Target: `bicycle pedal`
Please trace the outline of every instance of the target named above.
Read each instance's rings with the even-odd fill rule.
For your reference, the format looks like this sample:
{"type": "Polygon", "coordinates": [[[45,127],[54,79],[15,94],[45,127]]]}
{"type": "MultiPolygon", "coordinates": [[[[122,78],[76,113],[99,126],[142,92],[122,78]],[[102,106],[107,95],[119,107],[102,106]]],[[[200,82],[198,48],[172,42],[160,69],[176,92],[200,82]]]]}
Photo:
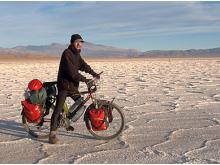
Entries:
{"type": "Polygon", "coordinates": [[[44,118],[42,118],[40,122],[35,126],[39,127],[42,127],[44,122],[44,118]]]}
{"type": "Polygon", "coordinates": [[[74,131],[74,127],[70,126],[65,129],[68,131],[74,131]]]}

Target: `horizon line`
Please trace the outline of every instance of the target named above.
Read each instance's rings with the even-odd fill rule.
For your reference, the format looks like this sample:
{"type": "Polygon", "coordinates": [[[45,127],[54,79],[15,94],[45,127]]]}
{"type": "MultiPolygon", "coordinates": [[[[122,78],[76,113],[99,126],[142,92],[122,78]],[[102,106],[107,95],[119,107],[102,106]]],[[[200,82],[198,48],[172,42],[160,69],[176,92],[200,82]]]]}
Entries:
{"type": "MultiPolygon", "coordinates": [[[[85,43],[89,43],[91,44],[103,46],[108,47],[110,47],[122,49],[132,49],[136,50],[140,52],[158,51],[181,51],[194,50],[198,50],[213,49],[220,48],[220,46],[215,47],[201,48],[194,48],[178,49],[171,49],[173,48],[169,49],[170,48],[166,49],[159,49],[143,50],[145,51],[140,50],[137,48],[133,48],[117,47],[109,45],[100,44],[98,43],[94,43],[87,41],[85,41],[85,43]]],[[[36,46],[40,47],[41,46],[49,46],[54,44],[65,45],[69,45],[69,43],[62,43],[56,42],[52,42],[49,44],[50,43],[43,45],[19,45],[12,47],[1,47],[0,45],[0,49],[15,49],[17,47],[21,47],[36,46]]]]}

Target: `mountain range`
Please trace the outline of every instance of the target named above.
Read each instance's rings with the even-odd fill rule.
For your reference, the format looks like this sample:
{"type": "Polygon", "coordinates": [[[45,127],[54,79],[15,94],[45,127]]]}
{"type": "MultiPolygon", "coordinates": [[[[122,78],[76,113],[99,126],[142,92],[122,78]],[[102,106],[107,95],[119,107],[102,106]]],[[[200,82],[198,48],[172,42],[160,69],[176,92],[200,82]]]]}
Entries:
{"type": "Polygon", "coordinates": [[[145,57],[220,57],[220,47],[216,48],[206,49],[197,49],[181,50],[164,50],[162,51],[158,50],[148,51],[141,54],[140,56],[145,57]]]}
{"type": "MultiPolygon", "coordinates": [[[[200,57],[219,56],[220,58],[220,47],[216,48],[206,49],[200,49],[180,50],[154,50],[143,52],[140,51],[136,49],[132,49],[118,48],[110,46],[95,44],[89,42],[85,42],[81,53],[83,56],[90,57],[200,57]]],[[[25,56],[50,56],[52,57],[61,56],[62,52],[68,47],[68,44],[65,44],[53,43],[49,45],[43,45],[37,46],[33,45],[23,46],[17,46],[13,48],[1,48],[0,46],[0,56],[3,57],[12,56],[16,57],[25,56]]]]}

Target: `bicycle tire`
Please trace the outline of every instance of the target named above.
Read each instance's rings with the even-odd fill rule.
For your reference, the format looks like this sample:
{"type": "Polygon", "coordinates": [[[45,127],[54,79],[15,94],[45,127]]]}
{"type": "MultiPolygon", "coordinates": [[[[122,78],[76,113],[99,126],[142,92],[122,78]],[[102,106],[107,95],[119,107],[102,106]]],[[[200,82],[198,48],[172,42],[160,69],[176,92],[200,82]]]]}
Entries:
{"type": "MultiPolygon", "coordinates": [[[[111,103],[112,108],[114,108],[119,114],[121,118],[120,125],[120,126],[117,132],[109,136],[103,136],[98,134],[99,131],[95,131],[93,130],[91,122],[89,118],[89,111],[90,109],[95,107],[94,104],[91,104],[87,109],[84,115],[84,119],[86,126],[88,130],[96,139],[103,140],[111,140],[117,138],[122,132],[124,128],[125,124],[125,119],[124,114],[122,110],[117,104],[113,103],[111,103]]],[[[105,105],[105,104],[109,104],[110,102],[106,100],[98,100],[98,104],[105,105]]],[[[110,124],[111,126],[111,123],[110,124]]]]}

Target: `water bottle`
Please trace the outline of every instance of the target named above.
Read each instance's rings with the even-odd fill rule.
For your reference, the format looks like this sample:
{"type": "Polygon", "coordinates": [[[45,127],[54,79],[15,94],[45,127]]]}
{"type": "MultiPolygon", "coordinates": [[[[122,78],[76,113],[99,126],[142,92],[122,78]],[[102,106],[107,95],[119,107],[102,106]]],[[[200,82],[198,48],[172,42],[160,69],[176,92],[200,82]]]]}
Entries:
{"type": "Polygon", "coordinates": [[[69,108],[69,114],[70,112],[69,116],[73,122],[77,121],[82,115],[86,107],[86,106],[83,105],[84,100],[83,97],[80,97],[80,98],[76,100],[74,104],[69,108]]]}

